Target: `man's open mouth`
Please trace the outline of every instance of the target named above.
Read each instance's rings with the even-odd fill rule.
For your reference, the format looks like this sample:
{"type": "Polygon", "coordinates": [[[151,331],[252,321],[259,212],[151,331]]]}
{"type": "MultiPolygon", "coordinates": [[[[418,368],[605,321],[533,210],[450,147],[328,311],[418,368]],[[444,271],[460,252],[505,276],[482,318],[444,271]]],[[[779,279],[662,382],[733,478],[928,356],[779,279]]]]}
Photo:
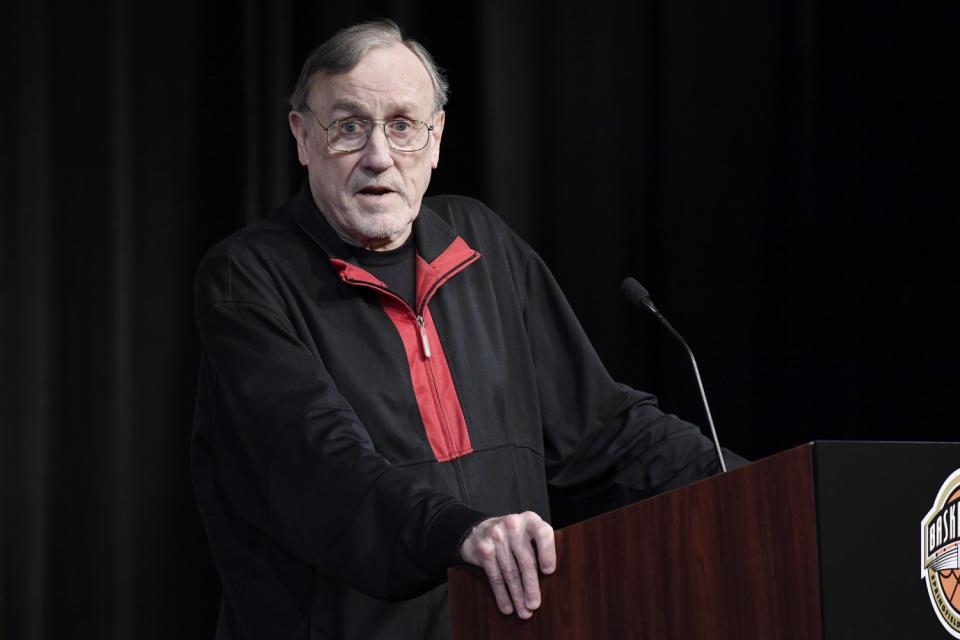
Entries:
{"type": "Polygon", "coordinates": [[[366,187],[360,190],[358,193],[363,195],[378,196],[386,195],[395,192],[393,190],[387,187],[373,186],[369,186],[371,187],[366,187]]]}

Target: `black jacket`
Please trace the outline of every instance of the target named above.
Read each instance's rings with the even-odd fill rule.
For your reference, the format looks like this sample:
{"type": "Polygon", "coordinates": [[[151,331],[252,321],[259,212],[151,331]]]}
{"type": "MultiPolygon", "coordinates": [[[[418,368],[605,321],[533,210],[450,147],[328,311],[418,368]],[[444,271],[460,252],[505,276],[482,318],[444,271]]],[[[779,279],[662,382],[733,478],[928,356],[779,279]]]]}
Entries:
{"type": "Polygon", "coordinates": [[[692,425],[659,411],[654,397],[614,382],[607,374],[553,278],[539,257],[480,202],[460,197],[426,198],[414,226],[417,255],[417,309],[411,309],[357,265],[304,190],[270,217],[227,238],[208,252],[196,275],[196,310],[203,351],[192,451],[195,491],[224,588],[218,638],[417,638],[449,635],[444,571],[457,561],[457,545],[471,526],[486,515],[533,510],[549,520],[548,486],[572,492],[619,486],[650,494],[715,472],[712,444],[692,425]]]}

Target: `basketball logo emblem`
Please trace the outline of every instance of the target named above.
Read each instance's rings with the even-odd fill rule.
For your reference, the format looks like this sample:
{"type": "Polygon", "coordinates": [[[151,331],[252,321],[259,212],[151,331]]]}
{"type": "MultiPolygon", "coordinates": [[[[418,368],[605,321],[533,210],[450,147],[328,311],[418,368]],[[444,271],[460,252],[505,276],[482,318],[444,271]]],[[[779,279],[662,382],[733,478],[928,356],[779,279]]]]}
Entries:
{"type": "Polygon", "coordinates": [[[941,488],[931,509],[921,523],[921,576],[926,582],[927,591],[934,609],[944,627],[955,637],[960,639],[960,526],[958,522],[960,505],[960,468],[946,480],[941,488]]]}

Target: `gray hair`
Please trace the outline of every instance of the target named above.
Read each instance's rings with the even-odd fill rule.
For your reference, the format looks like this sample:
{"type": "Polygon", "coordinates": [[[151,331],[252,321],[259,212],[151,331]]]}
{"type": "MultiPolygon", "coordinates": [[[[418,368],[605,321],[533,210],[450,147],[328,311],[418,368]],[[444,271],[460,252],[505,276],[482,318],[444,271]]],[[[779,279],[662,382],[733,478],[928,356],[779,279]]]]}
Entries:
{"type": "Polygon", "coordinates": [[[429,74],[434,91],[434,113],[441,111],[447,102],[448,84],[442,69],[437,66],[429,52],[417,41],[404,38],[399,26],[390,19],[380,19],[354,25],[341,30],[313,51],[305,61],[294,90],[289,99],[293,110],[302,111],[307,107],[307,100],[312,80],[319,72],[335,75],[349,72],[373,49],[399,43],[405,45],[421,62],[429,74]]]}

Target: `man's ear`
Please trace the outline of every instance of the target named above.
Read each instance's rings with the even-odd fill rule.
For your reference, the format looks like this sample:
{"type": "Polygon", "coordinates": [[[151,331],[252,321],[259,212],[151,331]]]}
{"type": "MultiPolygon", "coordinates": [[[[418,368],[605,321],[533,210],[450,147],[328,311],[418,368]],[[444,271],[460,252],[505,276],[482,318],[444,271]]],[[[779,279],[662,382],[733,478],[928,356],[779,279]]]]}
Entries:
{"type": "Polygon", "coordinates": [[[289,112],[288,117],[288,121],[291,132],[296,141],[298,157],[299,161],[302,166],[307,166],[309,162],[309,157],[307,149],[307,145],[310,129],[304,117],[300,112],[294,110],[289,112]]]}
{"type": "Polygon", "coordinates": [[[437,168],[439,161],[439,157],[440,145],[445,122],[445,111],[440,111],[437,116],[433,131],[431,133],[432,138],[433,136],[431,151],[431,164],[433,169],[437,168]]]}

